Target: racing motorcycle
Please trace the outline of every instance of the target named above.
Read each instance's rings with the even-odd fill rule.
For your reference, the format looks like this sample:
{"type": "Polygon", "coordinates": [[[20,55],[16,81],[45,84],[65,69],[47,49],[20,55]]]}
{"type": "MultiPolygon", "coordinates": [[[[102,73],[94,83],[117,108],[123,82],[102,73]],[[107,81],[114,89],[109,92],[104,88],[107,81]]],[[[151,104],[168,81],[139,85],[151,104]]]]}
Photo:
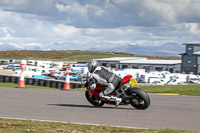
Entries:
{"type": "MultiPolygon", "coordinates": [[[[126,105],[131,104],[134,108],[143,110],[148,108],[150,104],[150,98],[148,94],[140,88],[134,87],[137,82],[131,75],[126,75],[128,76],[125,76],[116,88],[112,93],[111,95],[117,97],[122,98],[122,102],[118,105],[126,105]]],[[[105,103],[108,104],[115,105],[115,101],[110,101],[103,99],[99,96],[99,93],[107,86],[98,83],[96,84],[96,88],[92,89],[91,90],[88,84],[89,84],[89,81],[88,78],[84,84],[85,89],[86,87],[85,95],[87,100],[93,105],[97,107],[102,107],[105,103]]]]}

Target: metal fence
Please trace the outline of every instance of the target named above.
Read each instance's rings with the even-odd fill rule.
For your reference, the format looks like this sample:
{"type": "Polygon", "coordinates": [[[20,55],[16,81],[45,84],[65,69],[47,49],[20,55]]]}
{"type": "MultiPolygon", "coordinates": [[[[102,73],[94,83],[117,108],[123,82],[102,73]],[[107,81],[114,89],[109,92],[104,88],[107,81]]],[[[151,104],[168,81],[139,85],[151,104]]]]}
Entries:
{"type": "MultiPolygon", "coordinates": [[[[33,78],[25,78],[25,84],[28,85],[42,86],[47,87],[60,89],[62,90],[64,88],[65,82],[66,81],[54,80],[43,79],[33,78]]],[[[4,75],[0,75],[0,82],[9,83],[14,83],[18,84],[20,77],[16,76],[4,75]]],[[[71,81],[70,84],[71,89],[80,88],[84,87],[83,86],[81,83],[77,82],[75,82],[71,81]]]]}

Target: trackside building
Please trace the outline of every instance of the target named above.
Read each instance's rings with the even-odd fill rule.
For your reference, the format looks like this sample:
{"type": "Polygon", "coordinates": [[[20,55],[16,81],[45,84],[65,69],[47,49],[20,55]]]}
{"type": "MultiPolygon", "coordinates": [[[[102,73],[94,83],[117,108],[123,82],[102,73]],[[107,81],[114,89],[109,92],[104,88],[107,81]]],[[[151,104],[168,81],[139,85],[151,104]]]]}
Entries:
{"type": "Polygon", "coordinates": [[[142,57],[112,57],[114,58],[109,58],[97,59],[98,63],[102,66],[109,67],[113,69],[123,69],[127,68],[140,69],[145,69],[145,71],[168,71],[172,73],[180,73],[181,71],[181,60],[152,60],[142,57]]]}
{"type": "Polygon", "coordinates": [[[185,53],[183,53],[181,54],[182,58],[181,72],[182,71],[184,73],[191,73],[200,75],[200,43],[186,43],[182,45],[185,45],[185,53]]]}

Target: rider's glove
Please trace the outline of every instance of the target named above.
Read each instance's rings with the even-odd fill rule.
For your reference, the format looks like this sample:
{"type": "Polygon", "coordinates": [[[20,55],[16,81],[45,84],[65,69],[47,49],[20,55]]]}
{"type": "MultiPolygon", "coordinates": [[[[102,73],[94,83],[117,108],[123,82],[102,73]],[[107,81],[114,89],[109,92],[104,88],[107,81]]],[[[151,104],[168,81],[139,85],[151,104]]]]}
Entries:
{"type": "Polygon", "coordinates": [[[96,84],[94,84],[96,83],[92,84],[88,87],[90,87],[91,90],[92,88],[92,90],[96,88],[96,84]]]}
{"type": "Polygon", "coordinates": [[[89,88],[92,89],[96,88],[96,80],[94,78],[90,78],[88,84],[89,88]]]}

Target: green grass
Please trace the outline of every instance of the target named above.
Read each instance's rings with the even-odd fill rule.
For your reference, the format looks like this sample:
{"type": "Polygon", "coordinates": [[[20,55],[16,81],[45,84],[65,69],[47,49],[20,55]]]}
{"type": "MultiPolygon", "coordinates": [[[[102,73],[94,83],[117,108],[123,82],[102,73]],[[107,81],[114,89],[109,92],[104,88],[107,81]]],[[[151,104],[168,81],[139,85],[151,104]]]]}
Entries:
{"type": "Polygon", "coordinates": [[[145,57],[151,59],[180,59],[180,57],[170,57],[154,56],[136,55],[135,54],[119,52],[106,52],[92,51],[88,51],[70,50],[66,51],[60,50],[44,51],[30,50],[22,50],[20,51],[13,50],[9,51],[0,51],[0,59],[15,59],[19,60],[23,59],[30,60],[43,60],[62,61],[72,61],[83,62],[87,62],[91,59],[109,58],[112,57],[145,57]]]}
{"type": "Polygon", "coordinates": [[[165,129],[161,130],[141,129],[134,129],[126,128],[114,127],[106,125],[101,125],[97,126],[93,125],[84,125],[67,123],[53,122],[43,122],[39,121],[23,120],[4,119],[0,119],[0,133],[22,133],[29,132],[48,133],[56,133],[54,132],[61,133],[105,133],[193,133],[195,132],[191,132],[179,130],[165,129]]]}
{"type": "MultiPolygon", "coordinates": [[[[148,93],[175,93],[181,95],[199,96],[200,96],[200,85],[196,85],[195,84],[191,85],[180,85],[164,86],[135,86],[140,88],[142,89],[148,93]]],[[[0,83],[0,87],[18,87],[18,84],[10,83],[0,83]]],[[[52,88],[40,86],[26,85],[26,88],[44,89],[55,89],[57,88],[52,88]]],[[[83,88],[76,88],[78,89],[74,89],[72,90],[79,91],[84,91],[87,89],[83,88]]]]}
{"type": "MultiPolygon", "coordinates": [[[[57,88],[52,88],[40,86],[29,85],[25,85],[26,88],[30,88],[39,89],[55,89],[57,88]]],[[[18,87],[18,84],[12,83],[4,83],[0,82],[0,87],[18,87]]]]}
{"type": "Polygon", "coordinates": [[[179,85],[163,86],[138,86],[142,89],[149,93],[174,93],[182,95],[200,96],[200,85],[190,84],[192,85],[179,85]]]}
{"type": "MultiPolygon", "coordinates": [[[[199,96],[200,96],[200,85],[181,85],[165,86],[155,86],[151,85],[153,86],[135,86],[140,88],[142,89],[148,93],[173,93],[181,95],[199,96]]],[[[79,88],[74,90],[83,91],[86,89],[84,88],[79,88]]]]}

